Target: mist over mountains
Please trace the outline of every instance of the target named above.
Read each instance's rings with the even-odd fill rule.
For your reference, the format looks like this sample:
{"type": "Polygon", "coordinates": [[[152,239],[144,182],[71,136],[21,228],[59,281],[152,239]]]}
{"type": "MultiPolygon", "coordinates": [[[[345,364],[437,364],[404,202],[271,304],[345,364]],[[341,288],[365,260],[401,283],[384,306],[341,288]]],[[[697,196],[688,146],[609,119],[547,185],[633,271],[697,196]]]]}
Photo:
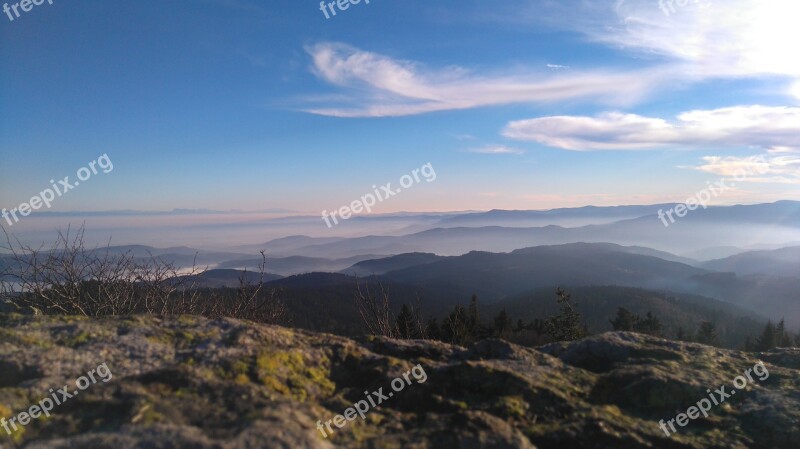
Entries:
{"type": "MultiPolygon", "coordinates": [[[[736,305],[760,318],[784,319],[791,327],[800,328],[800,219],[800,202],[782,201],[768,204],[699,208],[665,228],[657,212],[674,206],[667,204],[644,206],[588,207],[542,211],[491,211],[479,213],[366,216],[355,218],[346,232],[356,236],[285,236],[258,244],[242,245],[216,250],[196,249],[184,246],[161,248],[139,245],[113,246],[94,250],[120,254],[128,253],[144,260],[154,256],[179,266],[209,268],[200,281],[206,286],[234,286],[241,270],[249,270],[248,280],[263,261],[258,251],[265,250],[267,281],[312,293],[315,289],[335,287],[342,308],[352,294],[355,276],[393,285],[404,292],[403,300],[412,301],[418,296],[427,296],[429,310],[440,313],[476,293],[486,304],[503,304],[528,292],[562,286],[573,288],[613,286],[702,297],[736,305]],[[359,235],[356,231],[365,222],[368,229],[384,219],[415,232],[359,235]],[[328,275],[298,276],[306,273],[332,273],[328,275]]],[[[9,255],[0,256],[0,266],[9,266],[9,255]]],[[[294,222],[312,219],[293,217],[294,222]]]]}

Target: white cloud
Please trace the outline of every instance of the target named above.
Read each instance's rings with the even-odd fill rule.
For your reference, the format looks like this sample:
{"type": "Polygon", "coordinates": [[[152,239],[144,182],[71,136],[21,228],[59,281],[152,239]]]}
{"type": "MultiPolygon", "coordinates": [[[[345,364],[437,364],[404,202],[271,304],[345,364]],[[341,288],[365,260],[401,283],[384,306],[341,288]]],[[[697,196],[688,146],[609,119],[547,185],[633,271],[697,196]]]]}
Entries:
{"type": "Polygon", "coordinates": [[[575,99],[595,99],[615,105],[628,105],[640,99],[667,76],[666,71],[649,69],[626,73],[600,70],[578,74],[558,74],[551,71],[508,74],[508,69],[501,74],[477,75],[462,67],[451,67],[428,69],[415,62],[399,60],[336,43],[320,43],[306,49],[312,57],[314,73],[323,80],[350,93],[350,101],[338,102],[332,106],[327,101],[325,106],[305,108],[309,112],[322,115],[345,117],[369,117],[410,115],[436,111],[464,109],[487,106],[520,103],[541,103],[575,99]]]}
{"type": "MultiPolygon", "coordinates": [[[[590,25],[583,21],[577,21],[594,40],[624,47],[662,55],[687,63],[687,75],[733,77],[743,76],[782,75],[800,78],[800,58],[796,58],[796,43],[800,41],[800,28],[796,22],[800,11],[800,3],[795,0],[713,0],[691,1],[680,7],[676,0],[667,0],[663,2],[670,15],[665,14],[657,0],[625,0],[613,8],[617,21],[616,25],[607,23],[607,17],[590,25]],[[670,9],[669,4],[674,4],[674,12],[670,9]]],[[[587,15],[592,11],[583,10],[587,15]]]]}
{"type": "Polygon", "coordinates": [[[473,153],[486,154],[510,154],[519,155],[524,154],[523,150],[517,148],[500,145],[488,145],[478,148],[470,149],[466,151],[473,153]]]}
{"type": "MultiPolygon", "coordinates": [[[[768,81],[787,81],[800,83],[800,58],[796,58],[796,42],[800,42],[800,27],[797,19],[800,14],[800,2],[792,0],[619,0],[615,2],[583,0],[542,0],[535,2],[520,0],[515,6],[504,10],[501,22],[573,31],[587,36],[589,40],[626,52],[642,60],[672,68],[674,84],[690,84],[711,79],[764,79],[768,81]],[[662,4],[669,14],[663,13],[662,4]]],[[[799,86],[787,95],[798,98],[799,86]]]]}
{"type": "Polygon", "coordinates": [[[725,177],[736,177],[737,173],[746,174],[746,178],[738,181],[779,183],[788,184],[800,184],[800,155],[762,155],[760,156],[736,157],[709,156],[702,158],[704,163],[693,168],[702,171],[719,175],[725,177]]]}
{"type": "Polygon", "coordinates": [[[717,145],[742,146],[756,146],[766,148],[800,148],[800,108],[755,106],[740,106],[710,110],[697,110],[681,113],[673,123],[660,118],[652,118],[639,115],[608,112],[595,117],[573,116],[553,116],[510,122],[502,132],[505,137],[527,141],[532,141],[558,148],[579,151],[606,150],[634,150],[663,147],[684,147],[693,148],[717,145]]]}
{"type": "Polygon", "coordinates": [[[788,94],[794,97],[798,100],[800,100],[800,80],[798,80],[790,86],[788,94]]]}
{"type": "Polygon", "coordinates": [[[753,78],[788,81],[791,86],[785,94],[800,100],[800,58],[796,57],[796,42],[800,42],[800,28],[797,24],[800,8],[798,0],[689,0],[683,7],[675,0],[664,0],[664,5],[675,4],[667,16],[656,0],[621,0],[616,2],[573,0],[531,2],[521,0],[497,13],[516,23],[538,23],[558,29],[581,32],[591,40],[632,53],[651,68],[630,70],[563,70],[559,64],[547,64],[539,70],[512,70],[500,68],[490,72],[477,74],[464,67],[426,67],[417,62],[402,60],[336,43],[325,42],[306,48],[313,59],[313,71],[347,98],[343,101],[323,100],[303,109],[316,114],[344,117],[398,116],[517,103],[543,103],[570,100],[593,100],[618,107],[635,104],[656,89],[671,85],[691,84],[711,79],[753,78]]]}

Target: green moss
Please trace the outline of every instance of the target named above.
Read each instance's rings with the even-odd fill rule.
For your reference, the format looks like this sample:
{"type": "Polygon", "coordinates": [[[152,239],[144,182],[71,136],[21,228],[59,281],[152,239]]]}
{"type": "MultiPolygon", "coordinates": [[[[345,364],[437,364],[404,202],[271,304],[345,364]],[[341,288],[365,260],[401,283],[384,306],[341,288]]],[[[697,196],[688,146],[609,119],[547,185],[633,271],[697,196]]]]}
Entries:
{"type": "Polygon", "coordinates": [[[240,375],[247,374],[249,370],[249,366],[247,362],[243,360],[238,360],[233,363],[231,368],[232,368],[233,373],[240,375]]]}
{"type": "Polygon", "coordinates": [[[179,331],[175,334],[180,342],[190,345],[196,342],[198,335],[187,331],[179,331]]]}
{"type": "Polygon", "coordinates": [[[60,342],[61,345],[73,348],[77,347],[90,341],[92,337],[90,333],[83,331],[76,334],[63,339],[60,342]]]}
{"type": "Polygon", "coordinates": [[[185,326],[194,326],[198,324],[199,322],[198,318],[194,316],[188,315],[180,315],[177,320],[180,325],[185,326]]]}
{"type": "Polygon", "coordinates": [[[173,345],[175,341],[174,338],[174,333],[168,331],[164,331],[156,334],[146,336],[147,340],[152,342],[167,345],[173,345]]]}
{"type": "Polygon", "coordinates": [[[54,317],[54,321],[66,324],[75,324],[75,323],[88,321],[92,318],[86,316],[76,315],[58,315],[54,317]]]}
{"type": "Polygon", "coordinates": [[[143,405],[136,414],[131,421],[132,424],[150,425],[165,421],[164,417],[160,412],[156,411],[153,404],[148,403],[143,405]]]}
{"type": "Polygon", "coordinates": [[[55,345],[50,341],[37,338],[35,333],[25,333],[13,331],[8,329],[0,328],[0,341],[5,340],[13,344],[21,345],[34,346],[45,348],[49,348],[55,345]]]}
{"type": "Polygon", "coordinates": [[[161,328],[157,334],[147,336],[147,340],[154,342],[182,349],[195,345],[200,341],[210,336],[210,334],[195,333],[181,329],[175,330],[161,328]]]}
{"type": "Polygon", "coordinates": [[[529,407],[526,401],[521,396],[505,396],[498,398],[495,407],[499,412],[501,416],[508,418],[523,418],[526,414],[529,407]]]}
{"type": "Polygon", "coordinates": [[[250,383],[250,377],[245,374],[238,374],[234,380],[234,382],[240,385],[242,385],[250,383]]]}
{"type": "Polygon", "coordinates": [[[305,401],[309,396],[326,395],[333,394],[336,385],[330,381],[329,362],[326,358],[320,361],[317,366],[307,366],[306,362],[300,352],[271,351],[260,354],[256,359],[256,377],[267,388],[278,393],[291,396],[299,401],[305,401]]]}
{"type": "MultiPolygon", "coordinates": [[[[11,427],[9,427],[12,431],[10,435],[3,429],[0,433],[0,443],[4,440],[10,440],[16,443],[20,443],[24,436],[25,430],[25,426],[18,426],[16,431],[11,427]]],[[[11,409],[1,404],[0,405],[0,418],[11,418],[12,414],[13,413],[11,409]]]]}
{"type": "Polygon", "coordinates": [[[252,363],[245,359],[241,360],[225,361],[221,364],[217,365],[212,368],[214,376],[215,377],[222,379],[235,381],[240,384],[250,382],[250,377],[251,371],[250,367],[252,363]]]}
{"type": "Polygon", "coordinates": [[[467,410],[470,408],[469,406],[466,402],[462,401],[453,401],[450,403],[460,410],[467,410]]]}
{"type": "Polygon", "coordinates": [[[186,388],[178,388],[174,393],[174,397],[179,398],[189,398],[197,396],[196,392],[190,389],[186,388]]]}

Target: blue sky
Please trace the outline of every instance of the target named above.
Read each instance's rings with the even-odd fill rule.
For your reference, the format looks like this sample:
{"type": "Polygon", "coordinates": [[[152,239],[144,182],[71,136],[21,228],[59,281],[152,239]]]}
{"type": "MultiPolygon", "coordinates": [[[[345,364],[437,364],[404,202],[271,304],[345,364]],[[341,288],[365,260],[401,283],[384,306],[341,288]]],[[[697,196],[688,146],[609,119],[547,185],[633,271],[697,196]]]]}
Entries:
{"type": "Polygon", "coordinates": [[[53,203],[52,211],[161,210],[184,208],[317,211],[336,208],[425,164],[433,164],[438,178],[379,205],[378,212],[550,208],[564,206],[634,204],[680,201],[740,168],[755,174],[718,201],[732,204],[800,198],[800,61],[796,56],[798,5],[790,1],[704,0],[661,10],[658,0],[584,1],[371,0],[325,19],[318,2],[303,0],[160,0],[123,1],[53,0],[13,19],[0,18],[0,207],[13,208],[50,185],[105,153],[113,161],[114,171],[96,177],[53,203]]]}

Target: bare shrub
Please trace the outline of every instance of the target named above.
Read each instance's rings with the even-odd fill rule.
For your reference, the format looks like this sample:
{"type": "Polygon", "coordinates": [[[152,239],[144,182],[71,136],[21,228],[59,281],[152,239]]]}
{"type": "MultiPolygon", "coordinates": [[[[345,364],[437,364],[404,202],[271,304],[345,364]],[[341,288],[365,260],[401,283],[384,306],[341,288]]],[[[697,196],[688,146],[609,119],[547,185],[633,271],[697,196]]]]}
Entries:
{"type": "Polygon", "coordinates": [[[259,279],[257,284],[251,283],[248,278],[246,268],[239,277],[239,285],[233,298],[229,301],[222,298],[214,303],[222,309],[214,312],[214,315],[225,316],[272,324],[286,324],[287,309],[285,305],[279,296],[280,292],[276,289],[264,290],[264,276],[266,272],[266,253],[260,250],[262,260],[259,266],[259,279]]]}
{"type": "Polygon", "coordinates": [[[176,315],[185,314],[219,317],[225,316],[277,324],[285,317],[286,311],[275,290],[263,291],[266,256],[262,251],[261,277],[258,286],[246,284],[246,272],[241,276],[239,289],[232,295],[225,289],[204,288],[200,282],[207,269],[197,267],[195,260],[190,268],[180,269],[172,263],[148,253],[148,257],[136,257],[132,252],[116,253],[109,244],[101,248],[87,249],[84,243],[84,226],[75,231],[58,232],[57,240],[49,248],[28,246],[14,239],[3,229],[6,245],[0,247],[9,253],[0,269],[0,298],[13,303],[15,307],[33,313],[95,316],[112,316],[138,314],[176,315]]]}
{"type": "Polygon", "coordinates": [[[380,335],[393,338],[397,336],[396,321],[391,310],[390,299],[388,292],[380,282],[377,289],[374,293],[367,282],[362,290],[361,284],[357,279],[356,284],[355,300],[358,310],[363,321],[372,335],[380,335]]]}

